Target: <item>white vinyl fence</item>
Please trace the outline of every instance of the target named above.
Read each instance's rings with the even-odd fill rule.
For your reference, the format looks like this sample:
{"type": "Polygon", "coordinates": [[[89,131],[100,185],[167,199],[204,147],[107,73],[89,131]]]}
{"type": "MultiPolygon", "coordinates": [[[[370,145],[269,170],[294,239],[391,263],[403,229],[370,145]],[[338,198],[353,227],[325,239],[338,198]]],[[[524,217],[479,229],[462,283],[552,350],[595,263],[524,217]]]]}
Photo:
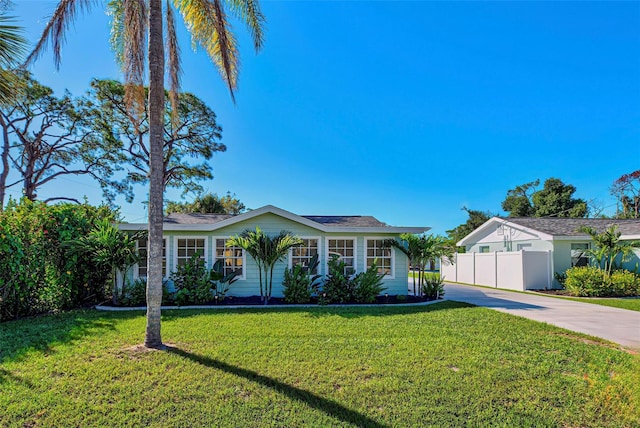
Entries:
{"type": "Polygon", "coordinates": [[[519,251],[515,252],[469,253],[456,254],[452,263],[445,259],[441,260],[441,267],[440,271],[447,281],[495,287],[499,288],[517,290],[548,289],[552,287],[552,253],[548,251],[519,251]]]}

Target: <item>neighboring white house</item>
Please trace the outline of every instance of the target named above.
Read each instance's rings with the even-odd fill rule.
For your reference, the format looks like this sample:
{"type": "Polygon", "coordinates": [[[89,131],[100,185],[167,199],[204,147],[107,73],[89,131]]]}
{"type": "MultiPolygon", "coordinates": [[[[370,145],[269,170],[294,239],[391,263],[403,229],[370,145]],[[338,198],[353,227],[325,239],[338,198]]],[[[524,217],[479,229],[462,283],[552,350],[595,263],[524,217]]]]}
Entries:
{"type": "MultiPolygon", "coordinates": [[[[612,225],[617,225],[623,240],[640,240],[640,220],[634,219],[539,218],[511,218],[493,217],[457,243],[465,248],[466,252],[472,254],[459,256],[457,266],[448,264],[442,268],[443,274],[451,281],[474,283],[502,288],[527,289],[560,288],[560,284],[554,278],[554,272],[563,273],[573,266],[587,265],[588,260],[583,251],[592,247],[591,237],[577,230],[582,226],[588,226],[602,232],[612,225]],[[527,253],[520,256],[494,253],[518,253],[527,253]],[[511,279],[507,284],[504,280],[508,275],[511,279]],[[481,253],[492,253],[492,257],[481,253]],[[547,262],[543,262],[546,253],[547,262]]],[[[626,269],[634,270],[640,262],[637,251],[635,256],[623,265],[626,269]]]]}
{"type": "MultiPolygon", "coordinates": [[[[219,214],[172,214],[165,217],[163,227],[165,242],[165,248],[163,261],[165,277],[169,277],[171,272],[195,254],[199,254],[209,267],[219,259],[224,260],[225,272],[237,271],[241,278],[234,283],[229,292],[233,296],[250,296],[259,294],[259,276],[256,263],[240,248],[226,246],[227,238],[258,226],[266,233],[276,235],[283,229],[294,233],[303,240],[304,245],[291,251],[286,259],[276,265],[273,281],[273,297],[282,296],[282,281],[285,268],[298,264],[307,264],[314,255],[318,253],[320,263],[317,274],[327,275],[327,262],[331,255],[338,255],[347,265],[351,272],[363,272],[377,259],[378,269],[386,274],[383,279],[388,294],[407,294],[408,260],[401,251],[383,245],[384,240],[397,237],[403,233],[423,233],[429,227],[398,227],[390,226],[370,216],[301,216],[270,205],[235,216],[219,214]]],[[[147,276],[146,257],[142,262],[127,273],[128,280],[147,276]]],[[[119,228],[126,231],[147,230],[148,224],[122,223],[119,228]]],[[[146,255],[146,239],[138,243],[141,255],[146,255]]]]}

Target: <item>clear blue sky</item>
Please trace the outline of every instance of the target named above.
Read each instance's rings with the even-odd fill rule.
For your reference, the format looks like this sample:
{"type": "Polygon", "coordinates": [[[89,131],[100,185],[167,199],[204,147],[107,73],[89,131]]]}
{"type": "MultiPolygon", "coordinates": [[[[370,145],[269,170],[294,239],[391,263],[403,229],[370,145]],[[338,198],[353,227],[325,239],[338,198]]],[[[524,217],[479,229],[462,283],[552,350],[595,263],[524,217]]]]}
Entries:
{"type": "MultiPolygon", "coordinates": [[[[264,50],[256,56],[243,27],[234,26],[241,41],[242,66],[236,106],[204,52],[194,54],[185,30],[181,32],[183,48],[184,90],[195,93],[216,111],[228,152],[217,155],[213,162],[215,179],[204,186],[219,195],[231,190],[250,208],[271,204],[299,214],[368,214],[397,226],[431,226],[438,234],[467,220],[461,206],[497,212],[508,188],[539,178],[557,177],[578,187],[577,196],[610,207],[609,185],[620,175],[640,168],[640,2],[516,2],[268,1],[261,3],[269,25],[264,50]]],[[[60,92],[66,88],[77,96],[85,91],[91,78],[121,78],[108,45],[109,21],[102,7],[81,18],[69,33],[60,70],[56,71],[49,51],[32,69],[37,79],[60,92]]],[[[56,2],[18,0],[13,12],[22,22],[32,43],[37,38],[56,2]]],[[[53,183],[51,193],[67,188],[77,196],[86,193],[92,203],[100,201],[98,186],[81,178],[53,183]]],[[[132,205],[122,202],[122,212],[129,221],[144,221],[143,189],[132,205]]]]}

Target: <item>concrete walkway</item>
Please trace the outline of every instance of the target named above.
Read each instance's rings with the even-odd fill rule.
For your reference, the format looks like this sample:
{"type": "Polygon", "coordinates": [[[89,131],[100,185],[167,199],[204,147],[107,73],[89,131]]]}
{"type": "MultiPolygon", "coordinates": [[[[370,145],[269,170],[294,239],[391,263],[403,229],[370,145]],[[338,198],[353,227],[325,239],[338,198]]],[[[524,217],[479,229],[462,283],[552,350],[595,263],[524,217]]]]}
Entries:
{"type": "Polygon", "coordinates": [[[446,284],[444,297],[448,300],[464,302],[543,322],[574,331],[602,338],[628,347],[640,349],[640,312],[580,302],[534,294],[517,293],[504,290],[453,284],[446,284]]]}

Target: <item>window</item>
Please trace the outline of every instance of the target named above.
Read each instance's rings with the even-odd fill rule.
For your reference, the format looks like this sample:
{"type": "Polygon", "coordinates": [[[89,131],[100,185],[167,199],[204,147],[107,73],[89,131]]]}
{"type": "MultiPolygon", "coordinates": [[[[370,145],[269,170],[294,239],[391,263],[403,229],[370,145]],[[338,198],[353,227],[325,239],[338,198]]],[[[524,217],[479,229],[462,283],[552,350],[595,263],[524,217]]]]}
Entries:
{"type": "Polygon", "coordinates": [[[339,256],[339,259],[345,263],[345,274],[348,275],[355,273],[355,239],[351,238],[342,238],[340,239],[328,239],[327,242],[328,261],[332,256],[339,256]]]}
{"type": "MultiPolygon", "coordinates": [[[[308,267],[312,258],[319,253],[319,240],[316,238],[303,239],[303,246],[295,247],[291,250],[290,263],[291,268],[296,265],[300,265],[304,267],[308,267]]],[[[311,273],[312,274],[317,274],[317,268],[311,273]]]]}
{"type": "Polygon", "coordinates": [[[176,238],[176,267],[183,265],[192,257],[197,254],[206,264],[205,242],[206,242],[205,238],[192,238],[176,238]]]}
{"type": "Polygon", "coordinates": [[[489,253],[490,251],[490,246],[479,246],[479,253],[489,253]]]}
{"type": "Polygon", "coordinates": [[[245,265],[244,252],[242,248],[234,246],[230,247],[225,246],[227,239],[223,238],[218,238],[216,241],[215,255],[216,260],[220,259],[224,260],[223,267],[225,275],[235,271],[240,277],[244,278],[245,273],[243,267],[245,265]]]}
{"type": "Polygon", "coordinates": [[[589,243],[571,243],[571,267],[578,266],[588,266],[589,257],[584,252],[589,249],[589,243]]]}
{"type": "MultiPolygon", "coordinates": [[[[137,243],[137,249],[140,259],[137,265],[136,273],[138,277],[147,277],[148,271],[148,265],[147,267],[148,259],[148,242],[147,237],[143,239],[139,239],[137,243]]],[[[166,260],[166,247],[167,242],[166,237],[163,241],[162,264],[162,274],[165,278],[167,273],[166,260]]]]}
{"type": "Polygon", "coordinates": [[[366,249],[365,266],[367,269],[371,267],[375,261],[378,267],[378,273],[382,274],[383,272],[386,277],[393,277],[394,274],[393,269],[393,250],[388,246],[384,246],[384,239],[366,239],[366,249]]]}
{"type": "Polygon", "coordinates": [[[521,251],[527,249],[527,248],[531,248],[532,244],[530,243],[518,243],[517,246],[517,251],[521,251]]]}

